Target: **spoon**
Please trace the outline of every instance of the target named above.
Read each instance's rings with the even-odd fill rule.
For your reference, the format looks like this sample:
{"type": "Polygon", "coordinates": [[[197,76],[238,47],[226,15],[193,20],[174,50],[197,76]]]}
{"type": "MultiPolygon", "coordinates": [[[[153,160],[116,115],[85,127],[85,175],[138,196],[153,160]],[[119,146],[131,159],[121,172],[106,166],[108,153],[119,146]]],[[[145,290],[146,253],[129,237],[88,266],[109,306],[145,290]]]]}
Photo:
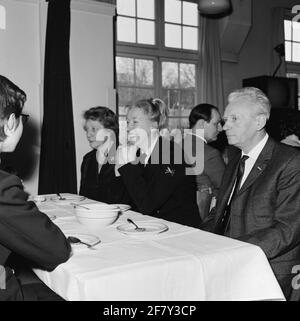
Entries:
{"type": "Polygon", "coordinates": [[[59,200],[65,200],[67,199],[63,197],[59,194],[61,193],[56,193],[59,198],[59,200]]]}
{"type": "Polygon", "coordinates": [[[78,238],[76,237],[70,236],[66,239],[68,239],[70,243],[74,243],[74,244],[78,243],[86,245],[89,248],[95,250],[93,247],[101,242],[101,240],[100,240],[97,242],[93,244],[89,244],[82,241],[78,238]]]}
{"type": "Polygon", "coordinates": [[[141,228],[135,223],[130,219],[128,217],[127,221],[135,226],[135,230],[141,232],[145,231],[146,229],[145,228],[141,228]]]}
{"type": "Polygon", "coordinates": [[[85,209],[90,210],[90,208],[84,206],[79,204],[73,203],[71,203],[69,204],[75,207],[81,207],[85,209]]]}

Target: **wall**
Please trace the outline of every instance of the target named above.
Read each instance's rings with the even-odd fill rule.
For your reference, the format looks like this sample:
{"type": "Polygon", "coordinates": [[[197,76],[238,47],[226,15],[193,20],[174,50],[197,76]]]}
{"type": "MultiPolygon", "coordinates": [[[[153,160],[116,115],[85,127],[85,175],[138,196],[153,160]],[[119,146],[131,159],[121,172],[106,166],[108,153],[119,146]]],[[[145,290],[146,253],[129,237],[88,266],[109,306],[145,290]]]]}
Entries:
{"type": "Polygon", "coordinates": [[[242,79],[262,75],[271,75],[273,70],[271,69],[270,56],[272,48],[271,39],[271,7],[281,7],[290,8],[300,2],[296,0],[253,0],[252,27],[245,43],[241,50],[237,63],[223,62],[223,73],[224,95],[226,100],[228,95],[234,89],[242,87],[242,79]]]}
{"type": "MultiPolygon", "coordinates": [[[[47,3],[43,0],[0,0],[0,4],[6,8],[6,30],[0,30],[0,74],[7,76],[24,90],[27,94],[27,101],[23,112],[30,114],[30,121],[26,126],[20,142],[15,152],[10,154],[2,154],[1,159],[15,169],[23,180],[28,193],[36,194],[38,187],[38,177],[41,125],[43,113],[43,75],[45,35],[47,16],[47,3]]],[[[115,10],[113,5],[106,3],[84,0],[71,0],[71,26],[70,55],[73,103],[76,146],[77,172],[78,183],[80,178],[80,165],[83,156],[89,149],[82,126],[82,121],[81,117],[83,110],[95,105],[105,105],[115,110],[115,93],[113,89],[113,17],[115,10]]]]}
{"type": "Polygon", "coordinates": [[[114,81],[113,32],[113,26],[112,19],[115,12],[114,6],[104,3],[97,3],[89,1],[72,1],[72,8],[70,54],[72,90],[76,147],[77,177],[79,188],[80,172],[80,166],[84,154],[90,150],[82,126],[82,113],[89,108],[99,105],[107,106],[116,112],[115,93],[113,87],[114,81]]]}
{"type": "Polygon", "coordinates": [[[7,163],[16,170],[25,181],[26,187],[29,191],[35,191],[37,186],[39,158],[39,144],[41,109],[41,98],[42,74],[40,54],[41,41],[40,32],[40,5],[38,0],[25,0],[21,1],[11,0],[0,0],[0,4],[4,6],[6,10],[6,30],[0,30],[0,73],[10,79],[14,82],[27,93],[27,101],[23,112],[30,114],[30,121],[24,129],[23,135],[14,155],[2,155],[3,163],[7,163]]]}

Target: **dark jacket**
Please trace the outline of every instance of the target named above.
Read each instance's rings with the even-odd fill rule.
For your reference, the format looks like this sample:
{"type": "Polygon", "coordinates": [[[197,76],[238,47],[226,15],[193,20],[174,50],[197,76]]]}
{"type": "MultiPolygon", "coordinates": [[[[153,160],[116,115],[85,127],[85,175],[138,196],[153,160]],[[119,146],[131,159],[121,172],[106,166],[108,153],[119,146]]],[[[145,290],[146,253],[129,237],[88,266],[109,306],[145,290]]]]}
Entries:
{"type": "MultiPolygon", "coordinates": [[[[300,264],[300,154],[297,150],[283,144],[276,143],[273,139],[269,138],[246,180],[235,198],[231,203],[231,218],[227,236],[257,245],[264,251],[285,294],[288,299],[300,298],[300,290],[293,292],[292,285],[292,267],[300,264]]],[[[236,176],[237,164],[242,155],[238,154],[231,161],[225,171],[218,199],[216,215],[213,221],[212,231],[217,230],[236,176]]]]}
{"type": "Polygon", "coordinates": [[[23,298],[21,287],[14,274],[14,271],[7,265],[8,257],[13,253],[22,257],[31,264],[31,267],[36,267],[50,271],[54,269],[69,258],[71,248],[63,233],[46,215],[39,211],[34,202],[27,201],[28,194],[24,192],[22,183],[18,177],[0,170],[0,267],[0,301],[7,300],[22,300],[23,298]]]}
{"type": "Polygon", "coordinates": [[[97,159],[96,158],[96,150],[92,150],[84,156],[81,167],[81,181],[79,194],[94,200],[111,204],[129,204],[130,201],[129,196],[122,181],[121,177],[116,177],[115,174],[114,167],[115,167],[113,159],[111,159],[111,163],[107,162],[101,166],[100,172],[99,172],[97,159]]]}
{"type": "Polygon", "coordinates": [[[196,187],[194,177],[186,174],[187,165],[184,163],[176,164],[176,157],[182,157],[182,149],[175,143],[160,137],[153,150],[147,165],[128,163],[119,168],[119,172],[127,189],[133,203],[138,211],[144,214],[156,217],[194,227],[199,227],[201,222],[200,215],[199,216],[196,200],[196,187]]]}

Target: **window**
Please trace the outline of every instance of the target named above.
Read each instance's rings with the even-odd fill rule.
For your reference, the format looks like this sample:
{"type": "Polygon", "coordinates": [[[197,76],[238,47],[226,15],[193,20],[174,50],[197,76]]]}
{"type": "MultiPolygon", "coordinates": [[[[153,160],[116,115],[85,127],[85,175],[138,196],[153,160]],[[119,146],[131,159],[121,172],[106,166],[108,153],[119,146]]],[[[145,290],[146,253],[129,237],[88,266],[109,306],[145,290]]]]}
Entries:
{"type": "Polygon", "coordinates": [[[118,41],[122,41],[132,43],[155,45],[155,27],[154,0],[117,0],[117,11],[118,15],[117,22],[117,29],[118,41]]]}
{"type": "Polygon", "coordinates": [[[6,11],[4,6],[0,5],[0,31],[1,29],[4,30],[6,29],[6,11]]]}
{"type": "Polygon", "coordinates": [[[117,74],[118,108],[120,119],[120,127],[124,126],[127,105],[138,99],[145,98],[160,98],[166,103],[169,109],[169,128],[185,128],[188,124],[188,117],[191,108],[195,106],[197,99],[199,50],[198,39],[198,8],[196,3],[174,0],[117,0],[116,70],[117,74]]]}
{"type": "Polygon", "coordinates": [[[300,52],[300,23],[292,21],[289,19],[285,19],[284,22],[285,46],[285,58],[287,65],[287,77],[294,78],[298,79],[298,107],[300,110],[300,52]]]}
{"type": "Polygon", "coordinates": [[[285,43],[286,61],[296,62],[300,62],[300,23],[298,22],[294,22],[290,20],[285,20],[284,22],[285,34],[285,43]]]}

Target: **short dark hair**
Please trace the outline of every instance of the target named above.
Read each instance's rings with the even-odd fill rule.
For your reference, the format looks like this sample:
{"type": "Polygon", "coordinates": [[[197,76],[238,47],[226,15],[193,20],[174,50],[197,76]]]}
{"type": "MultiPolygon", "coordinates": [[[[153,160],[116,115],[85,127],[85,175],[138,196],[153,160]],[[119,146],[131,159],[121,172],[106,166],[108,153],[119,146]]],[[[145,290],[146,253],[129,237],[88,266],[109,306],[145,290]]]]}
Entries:
{"type": "Polygon", "coordinates": [[[210,122],[212,118],[212,111],[213,109],[217,111],[218,111],[218,108],[215,106],[210,104],[202,103],[204,104],[199,104],[194,107],[191,112],[189,116],[189,126],[191,130],[196,124],[198,120],[202,119],[207,122],[210,122]]]}
{"type": "Polygon", "coordinates": [[[83,113],[83,118],[86,120],[95,120],[100,122],[106,129],[110,129],[114,131],[117,139],[118,139],[119,130],[119,126],[118,119],[115,113],[107,107],[97,106],[98,107],[93,107],[89,109],[83,113]]]}
{"type": "Polygon", "coordinates": [[[24,91],[20,89],[20,88],[7,78],[1,75],[0,76],[0,141],[5,140],[6,136],[4,132],[4,121],[8,119],[11,114],[15,114],[16,118],[19,118],[26,100],[26,95],[24,91]]]}

